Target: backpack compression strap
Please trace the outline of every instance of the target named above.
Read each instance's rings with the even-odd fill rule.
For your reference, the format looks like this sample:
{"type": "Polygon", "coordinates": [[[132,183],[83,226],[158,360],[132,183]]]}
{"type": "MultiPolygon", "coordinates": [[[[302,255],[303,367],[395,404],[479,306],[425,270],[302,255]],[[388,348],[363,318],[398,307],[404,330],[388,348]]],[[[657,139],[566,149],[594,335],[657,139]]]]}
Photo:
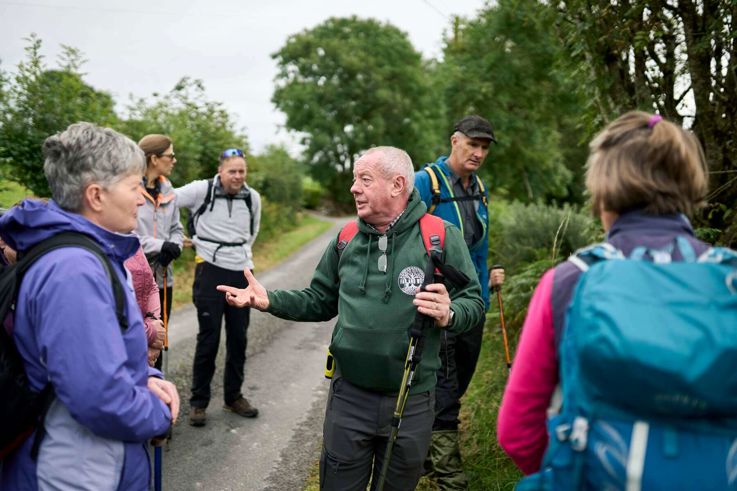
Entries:
{"type": "Polygon", "coordinates": [[[488,201],[486,195],[485,188],[482,181],[478,175],[475,176],[479,187],[479,194],[468,196],[457,197],[453,195],[452,189],[449,189],[451,196],[447,198],[441,198],[439,183],[436,172],[433,168],[434,164],[426,166],[423,170],[429,175],[431,182],[432,199],[430,207],[428,209],[428,213],[432,213],[438,204],[448,202],[470,201],[481,200],[485,206],[488,206],[488,201]]]}

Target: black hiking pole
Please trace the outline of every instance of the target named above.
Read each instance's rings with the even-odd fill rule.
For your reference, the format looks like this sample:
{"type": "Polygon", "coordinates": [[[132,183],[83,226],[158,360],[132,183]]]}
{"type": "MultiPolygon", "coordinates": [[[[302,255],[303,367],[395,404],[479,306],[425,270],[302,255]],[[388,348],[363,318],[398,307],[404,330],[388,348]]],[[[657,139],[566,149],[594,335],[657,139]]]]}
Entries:
{"type": "MultiPolygon", "coordinates": [[[[505,324],[503,304],[502,300],[501,291],[501,285],[497,285],[492,288],[496,291],[497,300],[499,308],[500,314],[500,322],[503,339],[503,343],[504,347],[506,364],[509,372],[511,369],[511,361],[508,342],[507,332],[505,324]]],[[[503,265],[496,264],[491,267],[490,271],[497,269],[503,269],[503,265]]]]}
{"type": "MultiPolygon", "coordinates": [[[[410,330],[410,340],[406,357],[402,381],[393,416],[391,432],[387,444],[377,486],[375,491],[383,491],[385,481],[394,446],[401,423],[402,416],[408,399],[415,372],[421,360],[424,343],[424,331],[435,327],[435,320],[428,316],[417,312],[412,326],[410,330]]],[[[424,274],[424,278],[421,291],[425,290],[428,284],[443,282],[443,275],[455,284],[462,286],[468,283],[469,278],[462,273],[449,266],[442,264],[442,254],[439,241],[436,237],[430,237],[434,247],[429,250],[430,255],[424,274]],[[442,274],[436,274],[436,266],[442,274]]]]}

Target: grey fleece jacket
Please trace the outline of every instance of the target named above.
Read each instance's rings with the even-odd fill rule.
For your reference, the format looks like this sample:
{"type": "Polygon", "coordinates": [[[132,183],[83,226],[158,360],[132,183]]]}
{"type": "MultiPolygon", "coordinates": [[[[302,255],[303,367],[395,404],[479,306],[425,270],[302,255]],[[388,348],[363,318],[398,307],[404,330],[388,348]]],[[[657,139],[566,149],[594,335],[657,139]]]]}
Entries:
{"type": "MultiPolygon", "coordinates": [[[[184,234],[180,219],[179,208],[173,188],[169,180],[161,176],[160,192],[155,200],[142,186],[140,191],[146,203],[138,208],[137,226],[134,232],[139,238],[144,252],[150,261],[158,256],[165,241],[173,242],[182,248],[184,234]]],[[[152,268],[158,287],[163,289],[164,268],[155,261],[152,261],[152,268]]],[[[173,273],[172,264],[168,264],[166,271],[167,286],[171,287],[173,283],[173,273]]]]}
{"type": "MultiPolygon", "coordinates": [[[[229,196],[225,194],[216,174],[213,185],[215,197],[196,221],[196,236],[192,238],[198,256],[207,262],[228,270],[241,271],[245,266],[253,270],[252,247],[259,232],[261,215],[261,198],[257,191],[245,185],[237,195],[229,196]],[[251,230],[251,215],[243,198],[249,192],[251,196],[253,217],[253,230],[251,230]]],[[[205,200],[208,187],[208,180],[198,180],[176,189],[177,203],[180,208],[187,208],[192,213],[196,212],[205,200]]]]}

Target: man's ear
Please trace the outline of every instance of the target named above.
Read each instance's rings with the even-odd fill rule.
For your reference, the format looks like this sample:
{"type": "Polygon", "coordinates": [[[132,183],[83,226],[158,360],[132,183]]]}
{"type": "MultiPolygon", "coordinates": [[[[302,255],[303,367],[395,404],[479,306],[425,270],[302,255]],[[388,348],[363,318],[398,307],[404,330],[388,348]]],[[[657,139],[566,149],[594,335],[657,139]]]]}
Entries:
{"type": "Polygon", "coordinates": [[[83,192],[83,206],[95,213],[100,213],[103,209],[103,199],[102,195],[103,187],[96,183],[92,183],[87,186],[83,192]]]}
{"type": "Polygon", "coordinates": [[[392,196],[400,196],[405,193],[406,188],[407,184],[407,180],[405,176],[399,175],[394,177],[392,181],[392,196]]]}

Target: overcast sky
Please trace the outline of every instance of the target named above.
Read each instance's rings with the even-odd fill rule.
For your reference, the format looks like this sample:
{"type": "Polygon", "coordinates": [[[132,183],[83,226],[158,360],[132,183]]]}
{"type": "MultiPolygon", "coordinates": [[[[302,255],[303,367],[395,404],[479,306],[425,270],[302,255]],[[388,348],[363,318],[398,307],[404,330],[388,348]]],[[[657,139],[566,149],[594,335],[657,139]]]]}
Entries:
{"type": "Polygon", "coordinates": [[[284,143],[294,149],[294,138],[282,127],[285,118],[271,103],[276,66],[270,55],[284,44],[289,35],[315,26],[330,17],[355,15],[390,22],[408,34],[411,42],[427,58],[437,58],[441,55],[443,33],[448,30],[453,15],[470,16],[484,6],[485,0],[265,0],[258,1],[208,0],[0,0],[0,67],[11,71],[24,56],[25,37],[34,31],[43,41],[42,53],[50,67],[55,67],[61,43],[80,49],[88,61],[82,68],[86,81],[96,89],[111,92],[121,108],[128,100],[129,95],[148,96],[154,92],[168,92],[184,75],[203,80],[209,99],[223,102],[248,137],[253,151],[259,152],[269,143],[284,143]]]}

